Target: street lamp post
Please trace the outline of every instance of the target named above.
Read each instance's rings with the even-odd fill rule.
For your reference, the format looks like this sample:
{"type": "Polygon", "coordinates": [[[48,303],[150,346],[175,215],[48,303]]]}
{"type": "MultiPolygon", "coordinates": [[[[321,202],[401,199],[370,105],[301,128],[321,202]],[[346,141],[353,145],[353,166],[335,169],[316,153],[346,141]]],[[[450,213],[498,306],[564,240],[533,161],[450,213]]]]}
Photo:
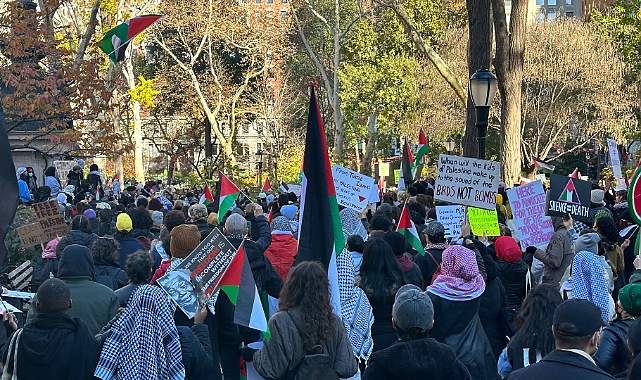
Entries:
{"type": "Polygon", "coordinates": [[[455,147],[455,141],[452,137],[448,137],[445,143],[445,147],[448,154],[449,156],[454,151],[455,147]]]}
{"type": "Polygon", "coordinates": [[[258,160],[257,164],[258,166],[258,176],[259,174],[258,181],[258,187],[260,187],[262,183],[262,172],[263,156],[265,153],[261,150],[263,149],[259,149],[255,154],[259,157],[258,160]]]}
{"type": "Polygon", "coordinates": [[[271,156],[273,160],[274,164],[274,181],[275,179],[277,186],[278,184],[278,178],[277,174],[278,166],[278,160],[279,156],[277,152],[273,152],[271,156]]]}
{"type": "Polygon", "coordinates": [[[479,151],[478,158],[485,159],[485,146],[489,116],[489,110],[496,92],[498,82],[496,76],[490,72],[488,68],[482,68],[475,72],[470,79],[469,88],[469,93],[475,106],[476,114],[476,126],[478,129],[478,136],[477,138],[479,151]]]}

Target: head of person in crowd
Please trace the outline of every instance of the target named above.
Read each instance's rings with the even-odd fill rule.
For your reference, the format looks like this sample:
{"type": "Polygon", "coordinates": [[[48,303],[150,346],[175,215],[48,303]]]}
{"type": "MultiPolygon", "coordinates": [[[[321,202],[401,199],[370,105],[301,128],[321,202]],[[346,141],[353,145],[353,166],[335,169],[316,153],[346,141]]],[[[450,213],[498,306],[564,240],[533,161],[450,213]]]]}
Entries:
{"type": "Polygon", "coordinates": [[[164,225],[170,233],[173,228],[177,226],[185,223],[185,216],[183,212],[179,210],[172,210],[167,213],[164,218],[164,225]]]}
{"type": "Polygon", "coordinates": [[[88,234],[91,234],[92,232],[89,220],[89,218],[84,215],[77,215],[72,219],[71,226],[71,230],[76,230],[81,231],[88,234]]]}
{"type": "Polygon", "coordinates": [[[62,279],[69,277],[85,277],[93,281],[95,277],[95,267],[91,252],[87,247],[77,244],[72,244],[65,247],[60,258],[57,277],[62,279]]]}
{"type": "Polygon", "coordinates": [[[290,221],[294,220],[295,216],[298,211],[298,207],[292,204],[288,204],[283,206],[282,206],[280,210],[281,214],[287,218],[289,222],[290,221]]]}
{"type": "Polygon", "coordinates": [[[419,203],[415,201],[410,201],[406,203],[406,206],[411,213],[413,211],[417,213],[419,217],[415,223],[421,224],[425,223],[426,214],[426,210],[424,206],[419,203]]]}
{"type": "Polygon", "coordinates": [[[96,212],[92,209],[86,209],[83,214],[89,219],[95,219],[97,215],[96,216],[96,212]]]}
{"type": "Polygon", "coordinates": [[[49,186],[43,185],[45,186],[41,186],[36,189],[37,194],[34,194],[36,198],[35,200],[38,202],[44,202],[48,200],[51,196],[51,189],[49,186]]]}
{"type": "Polygon", "coordinates": [[[611,312],[610,307],[610,296],[607,283],[604,274],[604,268],[599,258],[591,252],[581,251],[575,254],[571,269],[572,294],[575,299],[582,299],[590,301],[600,309],[602,317],[605,322],[609,321],[611,312]]]}
{"type": "Polygon", "coordinates": [[[394,231],[390,231],[385,234],[384,240],[389,244],[390,248],[391,247],[394,254],[396,257],[403,255],[407,250],[408,246],[407,239],[403,235],[398,232],[394,231]]]}
{"type": "Polygon", "coordinates": [[[277,199],[278,204],[280,208],[289,204],[289,196],[288,198],[287,194],[280,194],[277,199]]]}
{"type": "Polygon", "coordinates": [[[160,199],[156,198],[152,198],[147,207],[148,210],[157,211],[159,211],[163,209],[163,205],[160,199]]]}
{"type": "Polygon", "coordinates": [[[145,208],[137,207],[127,211],[127,214],[131,217],[133,229],[147,231],[153,226],[153,222],[149,213],[145,208]]]}
{"type": "Polygon", "coordinates": [[[418,190],[417,189],[414,185],[410,185],[407,189],[407,191],[410,197],[414,197],[418,194],[418,190]]]}
{"type": "Polygon", "coordinates": [[[188,212],[189,216],[195,224],[196,223],[200,222],[205,224],[208,216],[207,207],[203,204],[195,204],[191,206],[190,206],[188,212]]]}
{"type": "Polygon", "coordinates": [[[118,253],[119,244],[114,238],[106,236],[108,237],[99,237],[93,245],[91,249],[91,253],[95,264],[110,265],[117,266],[119,254],[118,253]]]}
{"type": "Polygon", "coordinates": [[[601,244],[600,251],[605,254],[605,250],[612,250],[618,241],[619,235],[618,229],[616,224],[612,218],[608,216],[604,216],[595,219],[593,224],[593,228],[594,232],[598,233],[601,238],[601,244]]]}
{"type": "MultiPolygon", "coordinates": [[[[583,251],[590,252],[597,255],[599,251],[598,245],[601,240],[600,236],[596,233],[592,232],[584,232],[582,231],[580,236],[575,242],[575,252],[579,252],[583,251]]],[[[588,229],[583,231],[589,231],[588,229]]]]}
{"type": "Polygon", "coordinates": [[[369,227],[369,232],[377,231],[381,231],[384,233],[393,229],[393,225],[390,218],[381,214],[377,214],[370,220],[369,227]]]}
{"type": "Polygon", "coordinates": [[[126,213],[122,213],[118,215],[116,222],[116,226],[115,224],[116,230],[115,235],[121,237],[125,237],[130,236],[133,228],[132,224],[132,220],[130,216],[126,213]]]}
{"type": "Polygon", "coordinates": [[[90,172],[98,172],[99,170],[99,169],[98,165],[94,163],[95,164],[90,165],[90,172]]]}
{"type": "Polygon", "coordinates": [[[592,355],[596,352],[600,336],[600,329],[604,326],[604,322],[601,317],[601,311],[592,303],[583,299],[570,299],[561,303],[556,309],[554,313],[552,330],[555,340],[555,347],[558,349],[573,349],[580,350],[592,355]]]}
{"type": "Polygon", "coordinates": [[[605,192],[601,189],[593,189],[590,194],[591,208],[603,207],[604,205],[604,198],[605,192]]]}
{"type": "Polygon", "coordinates": [[[280,294],[279,305],[279,311],[288,310],[298,308],[302,317],[299,322],[302,335],[303,346],[306,352],[316,345],[321,345],[329,340],[335,328],[333,314],[333,310],[330,300],[329,283],[326,269],[318,262],[302,262],[293,268],[284,284],[280,294]]]}
{"type": "Polygon", "coordinates": [[[382,204],[378,206],[376,210],[378,214],[382,214],[382,215],[386,216],[391,219],[391,216],[392,206],[386,203],[382,203],[382,204]]]}
{"type": "Polygon", "coordinates": [[[246,235],[248,230],[247,227],[247,223],[244,217],[236,213],[232,213],[225,222],[225,226],[223,230],[223,234],[230,236],[239,237],[241,238],[246,235]]]}
{"type": "Polygon", "coordinates": [[[441,244],[445,243],[445,230],[443,224],[437,221],[432,221],[425,227],[424,233],[429,244],[441,244]]]}
{"type": "Polygon", "coordinates": [[[289,222],[286,217],[282,216],[277,216],[279,217],[274,218],[270,224],[271,229],[272,233],[290,233],[292,232],[290,223],[289,222]]]}
{"type": "Polygon", "coordinates": [[[136,199],[136,203],[135,201],[136,207],[138,207],[143,209],[147,209],[149,202],[147,198],[143,195],[139,195],[136,199]]]}
{"type": "Polygon", "coordinates": [[[358,278],[358,286],[363,289],[370,299],[375,298],[380,300],[384,300],[388,297],[394,295],[401,286],[405,285],[405,281],[402,270],[391,247],[385,240],[378,238],[370,238],[364,243],[363,254],[363,258],[358,278]]]}
{"type": "Polygon", "coordinates": [[[68,310],[72,307],[72,303],[69,286],[61,280],[56,278],[50,278],[45,281],[38,287],[37,294],[36,308],[39,313],[61,313],[66,314],[68,310]]]}
{"type": "Polygon", "coordinates": [[[428,291],[443,298],[461,300],[470,300],[479,297],[483,292],[485,288],[485,282],[479,271],[475,252],[467,248],[460,245],[451,245],[444,250],[442,254],[441,273],[428,288],[428,291]]]}
{"type": "Polygon", "coordinates": [[[426,338],[434,323],[434,307],[429,296],[418,287],[414,285],[409,284],[401,287],[396,294],[394,303],[392,309],[392,324],[398,334],[399,340],[404,341],[426,338]]]}
{"type": "Polygon", "coordinates": [[[627,203],[627,190],[619,190],[615,192],[615,203],[619,204],[620,203],[627,203]]]}
{"type": "Polygon", "coordinates": [[[44,171],[44,175],[47,176],[54,177],[56,173],[55,167],[49,167],[44,171]]]}
{"type": "Polygon", "coordinates": [[[623,319],[635,318],[641,316],[641,283],[632,283],[634,284],[629,284],[620,289],[618,293],[617,307],[617,311],[623,319]]]}
{"type": "Polygon", "coordinates": [[[171,238],[170,241],[170,249],[172,257],[182,259],[186,258],[200,243],[200,238],[201,236],[197,226],[190,224],[185,224],[174,227],[170,233],[171,238]]]}
{"type": "Polygon", "coordinates": [[[357,234],[354,234],[349,236],[346,242],[346,249],[351,252],[363,253],[364,243],[363,237],[357,234]]]}
{"type": "Polygon", "coordinates": [[[211,226],[217,226],[218,224],[218,214],[215,212],[210,212],[207,218],[207,224],[211,226]]]}
{"type": "Polygon", "coordinates": [[[504,236],[500,236],[495,242],[495,248],[496,254],[498,259],[511,263],[517,263],[522,256],[522,252],[518,244],[512,237],[504,236]]]}
{"type": "Polygon", "coordinates": [[[162,226],[164,217],[163,213],[160,211],[153,211],[152,216],[151,214],[153,225],[154,227],[159,228],[162,226]]]}
{"type": "Polygon", "coordinates": [[[172,211],[180,211],[183,209],[184,205],[184,201],[180,199],[179,199],[175,201],[173,206],[172,211]]]}
{"type": "Polygon", "coordinates": [[[25,167],[20,167],[16,169],[16,176],[18,180],[20,180],[27,181],[28,177],[27,170],[25,167]]]}
{"type": "Polygon", "coordinates": [[[125,270],[127,274],[129,283],[135,284],[146,283],[151,278],[152,262],[151,257],[147,252],[140,250],[128,255],[125,266],[125,270]]]}

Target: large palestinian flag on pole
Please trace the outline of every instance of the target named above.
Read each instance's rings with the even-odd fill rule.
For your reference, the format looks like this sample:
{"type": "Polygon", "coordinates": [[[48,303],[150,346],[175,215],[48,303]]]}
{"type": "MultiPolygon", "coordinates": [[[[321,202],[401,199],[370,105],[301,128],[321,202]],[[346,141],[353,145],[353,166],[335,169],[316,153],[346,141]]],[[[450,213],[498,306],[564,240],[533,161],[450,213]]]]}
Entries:
{"type": "Polygon", "coordinates": [[[421,128],[419,135],[417,152],[415,160],[415,164],[417,167],[419,163],[426,163],[427,159],[427,155],[429,151],[429,146],[427,142],[427,140],[422,129],[421,128]]]}
{"type": "Polygon", "coordinates": [[[143,15],[130,19],[108,31],[99,43],[99,47],[104,53],[108,55],[110,60],[115,63],[123,61],[125,57],[125,52],[131,40],[161,18],[161,15],[143,15]]]}
{"type": "Polygon", "coordinates": [[[328,272],[332,294],[332,299],[335,313],[340,315],[340,300],[338,290],[338,279],[336,265],[336,256],[341,253],[345,245],[332,173],[329,161],[327,145],[323,126],[318,106],[314,87],[312,85],[311,92],[303,166],[299,222],[298,252],[295,264],[306,261],[318,261],[328,268],[328,272]]]}
{"type": "Polygon", "coordinates": [[[398,226],[397,231],[406,237],[411,246],[418,252],[423,255],[425,255],[425,252],[416,229],[415,226],[410,217],[407,207],[403,207],[398,226]]]}
{"type": "Polygon", "coordinates": [[[220,221],[224,215],[225,215],[227,211],[231,209],[240,194],[240,189],[226,176],[221,172],[219,172],[220,176],[220,193],[219,204],[218,217],[220,221]]]}

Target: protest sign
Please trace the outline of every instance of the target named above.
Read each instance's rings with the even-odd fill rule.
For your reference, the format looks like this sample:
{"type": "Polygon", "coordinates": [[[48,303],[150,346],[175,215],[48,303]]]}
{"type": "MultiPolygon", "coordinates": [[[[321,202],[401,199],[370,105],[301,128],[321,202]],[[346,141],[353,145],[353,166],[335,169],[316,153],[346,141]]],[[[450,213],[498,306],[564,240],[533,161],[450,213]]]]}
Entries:
{"type": "Polygon", "coordinates": [[[400,169],[395,169],[394,172],[394,183],[398,184],[400,180],[400,169]]]}
{"type": "Polygon", "coordinates": [[[301,185],[295,184],[288,184],[288,192],[294,193],[297,197],[300,197],[301,193],[301,185]]]}
{"type": "Polygon", "coordinates": [[[464,206],[460,205],[452,205],[448,206],[436,206],[437,221],[444,225],[445,233],[445,238],[454,237],[458,237],[461,232],[461,226],[464,220],[465,216],[465,210],[464,206]]]}
{"type": "Polygon", "coordinates": [[[569,214],[576,220],[587,222],[591,222],[588,217],[590,207],[591,183],[580,179],[551,174],[550,179],[550,195],[547,207],[547,215],[565,217],[569,214]]]}
{"type": "Polygon", "coordinates": [[[13,298],[26,299],[32,299],[35,295],[35,293],[25,292],[10,290],[6,293],[3,293],[2,296],[5,297],[13,298]]]}
{"type": "Polygon", "coordinates": [[[438,164],[438,173],[435,184],[435,188],[434,199],[486,209],[494,209],[496,205],[496,194],[498,190],[499,177],[500,173],[500,164],[497,162],[440,154],[438,164]]]}
{"type": "Polygon", "coordinates": [[[608,148],[611,161],[611,165],[613,170],[613,174],[615,178],[623,178],[621,167],[621,164],[619,156],[618,147],[616,140],[612,139],[607,139],[608,148]]]}
{"type": "Polygon", "coordinates": [[[72,170],[75,165],[77,165],[77,161],[73,160],[73,161],[69,160],[65,161],[57,160],[52,162],[56,170],[62,189],[67,185],[67,174],[72,170]]]}
{"type": "Polygon", "coordinates": [[[546,195],[541,181],[537,181],[507,190],[507,194],[511,208],[517,234],[519,238],[522,249],[524,250],[529,246],[541,246],[547,244],[550,240],[554,230],[551,218],[545,215],[546,207],[546,195]]]}
{"type": "Polygon", "coordinates": [[[41,236],[43,242],[47,242],[55,238],[65,236],[68,231],[67,225],[56,200],[49,201],[33,204],[33,209],[36,215],[37,223],[39,223],[43,234],[41,236]]]}
{"type": "Polygon", "coordinates": [[[370,194],[368,201],[368,203],[376,203],[380,201],[380,197],[378,185],[373,185],[375,186],[372,186],[370,194]]]}
{"type": "Polygon", "coordinates": [[[15,230],[17,231],[23,248],[28,248],[42,243],[49,242],[44,240],[44,234],[41,228],[39,223],[33,223],[31,224],[25,225],[18,228],[15,230]]]}
{"type": "Polygon", "coordinates": [[[216,287],[225,271],[229,266],[235,255],[237,250],[225,237],[219,229],[214,229],[182,262],[182,263],[162,277],[157,282],[170,296],[189,318],[193,318],[201,300],[198,299],[198,294],[202,293],[205,297],[209,297],[216,287]]]}
{"type": "Polygon", "coordinates": [[[468,207],[468,217],[472,233],[477,236],[500,236],[500,230],[498,224],[498,217],[496,208],[489,210],[473,207],[468,207]]]}
{"type": "Polygon", "coordinates": [[[7,310],[14,313],[22,313],[22,310],[21,310],[10,304],[6,302],[2,301],[1,303],[0,301],[0,313],[4,313],[6,309],[7,310]]]}
{"type": "Polygon", "coordinates": [[[389,172],[390,164],[388,163],[380,163],[379,166],[379,176],[384,177],[385,177],[389,176],[389,172]]]}
{"type": "Polygon", "coordinates": [[[374,179],[336,164],[333,165],[332,172],[337,201],[339,205],[351,208],[361,213],[368,203],[372,193],[372,187],[376,187],[374,183],[374,179]]]}
{"type": "Polygon", "coordinates": [[[536,174],[535,178],[537,179],[535,180],[539,180],[542,181],[542,182],[547,180],[546,175],[544,174],[536,174]]]}

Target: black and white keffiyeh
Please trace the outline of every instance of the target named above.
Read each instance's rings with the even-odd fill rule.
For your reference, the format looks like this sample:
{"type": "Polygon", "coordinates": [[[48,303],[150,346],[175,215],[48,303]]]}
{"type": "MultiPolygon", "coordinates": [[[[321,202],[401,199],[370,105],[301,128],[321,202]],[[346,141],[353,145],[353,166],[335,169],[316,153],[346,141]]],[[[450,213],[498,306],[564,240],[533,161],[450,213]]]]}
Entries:
{"type": "Polygon", "coordinates": [[[354,210],[349,208],[344,208],[339,214],[342,226],[345,242],[350,235],[360,235],[365,242],[368,237],[367,231],[361,221],[360,215],[354,210]]]}
{"type": "Polygon", "coordinates": [[[173,319],[175,307],[169,301],[162,289],[149,285],[143,285],[134,292],[122,316],[112,325],[111,334],[105,341],[94,375],[102,380],[123,380],[156,379],[181,380],[185,378],[185,370],[182,360],[182,353],[177,329],[173,319]]]}

